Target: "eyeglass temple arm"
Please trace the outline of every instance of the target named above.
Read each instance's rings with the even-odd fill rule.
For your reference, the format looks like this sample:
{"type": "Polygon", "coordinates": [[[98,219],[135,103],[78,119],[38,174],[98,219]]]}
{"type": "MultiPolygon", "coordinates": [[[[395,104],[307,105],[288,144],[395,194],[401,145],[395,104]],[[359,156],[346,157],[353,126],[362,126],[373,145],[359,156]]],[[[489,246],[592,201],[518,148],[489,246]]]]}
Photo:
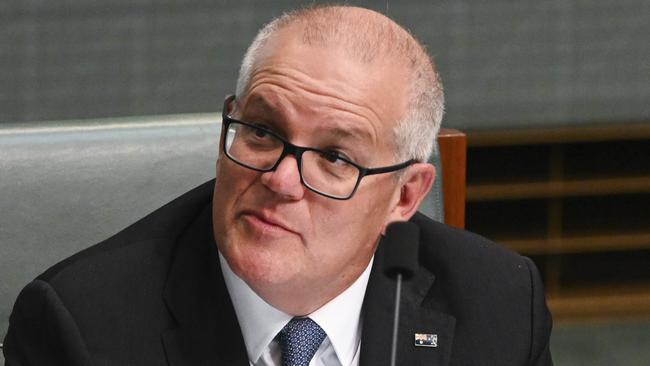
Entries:
{"type": "Polygon", "coordinates": [[[391,172],[402,169],[417,162],[417,160],[413,159],[412,159],[405,162],[390,166],[375,168],[367,168],[363,170],[363,175],[370,175],[386,173],[391,172]]]}

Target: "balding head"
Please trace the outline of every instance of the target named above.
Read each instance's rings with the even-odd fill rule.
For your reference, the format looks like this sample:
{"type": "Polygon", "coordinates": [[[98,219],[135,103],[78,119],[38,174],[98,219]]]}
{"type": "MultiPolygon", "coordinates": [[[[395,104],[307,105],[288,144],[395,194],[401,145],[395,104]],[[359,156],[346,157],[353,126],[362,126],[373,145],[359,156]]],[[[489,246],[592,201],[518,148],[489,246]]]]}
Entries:
{"type": "MultiPolygon", "coordinates": [[[[367,64],[385,63],[393,67],[407,70],[410,75],[410,83],[407,108],[403,115],[394,125],[394,141],[397,148],[397,159],[401,161],[411,159],[426,161],[431,154],[433,143],[441,122],[444,108],[444,98],[441,84],[433,63],[423,46],[406,30],[382,14],[366,9],[348,6],[315,6],[286,13],[272,21],[260,30],[243,59],[237,84],[237,98],[241,100],[245,97],[252,72],[258,66],[259,54],[271,38],[284,31],[299,35],[298,39],[306,45],[316,47],[336,47],[352,60],[367,64]]],[[[376,75],[380,80],[382,75],[376,75]]]]}

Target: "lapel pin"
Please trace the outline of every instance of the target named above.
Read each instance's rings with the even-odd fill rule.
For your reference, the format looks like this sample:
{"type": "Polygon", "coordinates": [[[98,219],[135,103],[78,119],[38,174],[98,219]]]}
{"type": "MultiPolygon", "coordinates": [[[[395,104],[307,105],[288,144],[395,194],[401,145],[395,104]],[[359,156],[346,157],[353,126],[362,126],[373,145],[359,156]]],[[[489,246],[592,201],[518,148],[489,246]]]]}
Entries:
{"type": "Polygon", "coordinates": [[[415,333],[414,336],[415,337],[414,344],[417,347],[437,347],[438,345],[438,338],[437,334],[431,334],[415,333]]]}

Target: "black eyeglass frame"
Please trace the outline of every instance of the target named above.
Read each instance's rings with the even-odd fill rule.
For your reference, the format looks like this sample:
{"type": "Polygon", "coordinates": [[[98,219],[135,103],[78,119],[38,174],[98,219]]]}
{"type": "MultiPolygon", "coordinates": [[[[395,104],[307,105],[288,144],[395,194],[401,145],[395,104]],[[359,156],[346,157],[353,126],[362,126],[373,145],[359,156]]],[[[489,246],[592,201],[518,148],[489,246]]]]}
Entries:
{"type": "Polygon", "coordinates": [[[326,197],[338,200],[348,200],[354,195],[363,177],[367,176],[392,172],[403,169],[417,162],[414,158],[398,164],[388,166],[373,168],[368,168],[360,165],[344,157],[332,154],[332,152],[315,148],[298,146],[293,144],[275,132],[257,125],[239,120],[232,117],[227,113],[229,104],[235,100],[235,95],[230,95],[225,99],[222,114],[222,128],[224,132],[224,137],[222,143],[222,149],[225,155],[232,161],[239,165],[255,171],[264,172],[268,172],[276,170],[280,163],[286,156],[291,155],[295,157],[297,163],[301,184],[310,190],[316,193],[326,197]],[[359,170],[359,175],[352,191],[348,196],[335,196],[320,191],[306,183],[303,177],[302,166],[302,154],[306,151],[314,151],[326,156],[332,156],[342,160],[355,167],[359,170]],[[238,123],[254,129],[260,130],[271,135],[279,140],[283,143],[283,151],[273,166],[267,169],[262,169],[251,166],[239,161],[228,153],[226,146],[226,134],[231,123],[238,123]]]}

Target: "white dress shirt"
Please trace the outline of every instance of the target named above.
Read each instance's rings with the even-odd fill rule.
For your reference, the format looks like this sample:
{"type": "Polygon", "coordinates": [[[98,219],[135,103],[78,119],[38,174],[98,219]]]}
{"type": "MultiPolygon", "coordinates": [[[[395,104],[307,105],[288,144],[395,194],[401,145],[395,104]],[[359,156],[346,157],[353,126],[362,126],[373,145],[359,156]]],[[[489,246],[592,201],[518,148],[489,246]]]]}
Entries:
{"type": "MultiPolygon", "coordinates": [[[[309,366],[358,366],[359,360],[361,333],[361,309],[374,257],[365,270],[353,284],[336,297],[308,316],[324,330],[327,336],[318,349],[311,361],[309,366]]],[[[241,329],[251,366],[281,366],[281,348],[279,342],[273,339],[293,317],[271,306],[260,297],[240,278],[232,271],[220,252],[219,257],[223,274],[241,329]]]]}

